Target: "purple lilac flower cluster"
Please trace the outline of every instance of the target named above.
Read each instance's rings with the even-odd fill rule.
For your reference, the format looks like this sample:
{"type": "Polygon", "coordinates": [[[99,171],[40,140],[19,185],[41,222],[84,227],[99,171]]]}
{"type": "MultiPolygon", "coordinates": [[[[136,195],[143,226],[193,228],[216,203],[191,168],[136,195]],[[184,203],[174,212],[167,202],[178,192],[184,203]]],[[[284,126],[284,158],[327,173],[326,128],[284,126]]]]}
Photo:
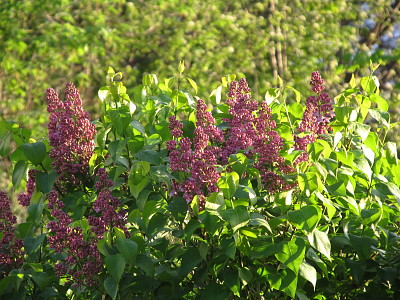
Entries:
{"type": "Polygon", "coordinates": [[[12,270],[20,267],[23,263],[23,240],[15,238],[15,229],[13,226],[16,222],[16,217],[12,213],[10,207],[10,200],[4,192],[0,191],[0,232],[2,236],[0,240],[0,279],[7,275],[12,270]]]}
{"type": "MultiPolygon", "coordinates": [[[[307,150],[307,145],[315,141],[320,134],[325,134],[332,130],[328,124],[335,115],[333,109],[332,102],[328,94],[322,91],[326,88],[323,85],[324,82],[318,71],[314,71],[311,76],[310,84],[312,87],[312,91],[317,95],[308,97],[306,101],[306,109],[304,113],[303,118],[299,126],[298,131],[301,133],[309,133],[302,137],[294,136],[295,144],[294,146],[295,150],[307,150]]],[[[308,160],[308,155],[305,151],[296,159],[294,163],[297,164],[308,160]]]]}
{"type": "Polygon", "coordinates": [[[101,239],[105,231],[110,230],[114,227],[117,227],[125,231],[125,233],[128,237],[128,232],[126,228],[127,218],[127,212],[123,209],[120,208],[122,202],[116,197],[112,196],[110,188],[113,184],[113,181],[109,179],[107,171],[103,168],[100,168],[97,173],[98,178],[99,178],[95,185],[98,192],[98,196],[93,205],[94,211],[100,216],[94,216],[92,215],[88,217],[88,223],[92,226],[91,230],[96,234],[99,239],[101,239]]]}
{"type": "Polygon", "coordinates": [[[188,177],[183,183],[173,182],[171,196],[182,192],[184,198],[190,203],[196,194],[201,201],[210,193],[218,191],[217,183],[220,176],[216,168],[216,164],[226,164],[230,155],[243,151],[247,156],[255,161],[254,165],[259,171],[265,188],[271,193],[292,188],[284,180],[282,175],[294,172],[293,167],[285,165],[285,161],[280,152],[283,148],[283,140],[275,130],[276,124],[272,119],[271,111],[266,102],[259,103],[251,98],[250,90],[245,79],[241,79],[239,82],[233,81],[230,86],[227,103],[230,107],[229,112],[232,117],[224,120],[230,125],[224,132],[215,126],[215,120],[211,113],[207,111],[207,107],[203,100],[198,101],[196,112],[197,119],[193,142],[188,137],[182,137],[182,123],[176,120],[175,116],[170,117],[170,130],[175,139],[167,142],[167,149],[171,152],[169,154],[171,170],[188,173],[188,177]]]}
{"type": "Polygon", "coordinates": [[[293,173],[293,167],[285,165],[285,161],[280,152],[283,148],[283,140],[275,130],[277,124],[272,119],[271,111],[267,103],[263,102],[259,103],[251,98],[250,88],[243,77],[239,82],[233,81],[230,86],[227,103],[230,107],[229,111],[233,119],[226,119],[230,127],[225,133],[225,142],[222,152],[222,162],[226,161],[230,154],[236,153],[244,150],[246,155],[255,160],[254,166],[259,170],[265,188],[271,193],[291,188],[291,185],[286,184],[281,174],[293,173]]]}
{"type": "Polygon", "coordinates": [[[82,109],[82,101],[78,91],[72,83],[68,83],[65,90],[65,101],[60,100],[57,93],[51,88],[47,90],[47,97],[48,104],[47,109],[50,114],[50,121],[48,125],[50,145],[52,148],[50,151],[50,156],[53,160],[52,166],[56,172],[60,174],[59,182],[75,185],[80,184],[81,178],[87,176],[88,172],[88,163],[93,153],[94,144],[93,140],[96,134],[95,125],[90,123],[90,115],[82,109]]]}
{"type": "Polygon", "coordinates": [[[68,281],[76,286],[95,286],[97,283],[96,276],[103,268],[100,254],[97,248],[97,238],[94,238],[89,241],[85,239],[84,234],[81,228],[70,226],[73,220],[67,213],[62,210],[64,204],[59,198],[57,191],[53,190],[48,195],[48,206],[51,210],[51,215],[55,218],[46,225],[50,232],[48,239],[49,246],[57,253],[64,253],[68,255],[64,260],[55,264],[54,269],[57,276],[62,277],[66,277],[68,281]]]}
{"type": "Polygon", "coordinates": [[[27,185],[26,187],[27,191],[19,194],[18,197],[18,201],[21,206],[29,206],[31,198],[36,186],[36,176],[37,170],[33,169],[30,169],[28,172],[28,178],[27,185]]]}
{"type": "Polygon", "coordinates": [[[198,196],[200,209],[204,204],[204,199],[211,193],[218,191],[217,183],[220,176],[216,167],[221,152],[220,147],[212,146],[211,143],[223,143],[223,132],[215,126],[215,120],[210,112],[207,111],[207,106],[203,100],[198,100],[197,104],[196,113],[197,123],[196,121],[195,137],[192,143],[188,137],[182,137],[182,123],[176,120],[175,116],[170,116],[170,128],[173,135],[177,140],[172,140],[167,142],[167,148],[170,152],[170,165],[172,171],[178,171],[188,173],[187,179],[183,183],[173,182],[172,187],[171,195],[175,195],[179,192],[182,192],[185,199],[189,203],[193,200],[194,196],[198,196]]]}

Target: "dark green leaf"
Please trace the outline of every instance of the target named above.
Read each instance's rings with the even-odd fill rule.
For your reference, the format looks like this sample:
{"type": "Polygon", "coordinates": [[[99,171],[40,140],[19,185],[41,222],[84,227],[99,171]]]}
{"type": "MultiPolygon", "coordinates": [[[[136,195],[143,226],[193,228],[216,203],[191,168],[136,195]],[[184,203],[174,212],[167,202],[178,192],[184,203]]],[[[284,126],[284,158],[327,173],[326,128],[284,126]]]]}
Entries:
{"type": "Polygon", "coordinates": [[[12,178],[12,182],[14,187],[14,189],[18,189],[19,186],[22,179],[26,173],[28,165],[27,164],[24,160],[20,160],[15,166],[13,170],[12,178]]]}
{"type": "Polygon", "coordinates": [[[58,174],[54,172],[49,173],[49,174],[42,172],[38,172],[37,174],[36,172],[36,177],[37,189],[43,193],[49,193],[53,188],[55,182],[58,176],[58,174]]]}
{"type": "Polygon", "coordinates": [[[143,271],[145,271],[147,275],[152,276],[153,276],[155,269],[154,263],[152,259],[148,256],[144,254],[138,254],[136,260],[136,265],[140,267],[143,271]]]}
{"type": "Polygon", "coordinates": [[[181,265],[179,269],[179,273],[182,277],[185,276],[197,266],[203,259],[200,254],[197,248],[191,247],[187,249],[187,250],[182,256],[182,258],[181,265]]]}
{"type": "Polygon", "coordinates": [[[230,173],[226,173],[218,179],[218,186],[224,195],[225,198],[230,199],[232,198],[236,191],[238,187],[239,183],[239,176],[236,172],[232,172],[230,173]]]}
{"type": "Polygon", "coordinates": [[[38,285],[41,290],[44,290],[47,286],[49,282],[50,278],[50,276],[45,272],[36,272],[31,275],[34,282],[38,285]]]}
{"type": "Polygon", "coordinates": [[[124,271],[126,262],[123,256],[119,254],[115,255],[110,255],[106,256],[105,260],[106,266],[108,271],[114,279],[116,283],[118,283],[124,271]]]}
{"type": "Polygon", "coordinates": [[[308,235],[308,239],[312,247],[319,251],[319,252],[323,254],[329,259],[330,259],[331,246],[330,241],[327,234],[324,232],[317,230],[319,229],[314,229],[313,232],[309,233],[308,235]]]}
{"type": "Polygon", "coordinates": [[[128,239],[121,238],[117,238],[116,243],[118,249],[126,261],[127,263],[131,264],[135,262],[138,251],[138,246],[136,242],[132,240],[128,239]]]}
{"type": "Polygon", "coordinates": [[[302,277],[308,281],[313,284],[314,290],[315,290],[317,278],[317,273],[314,267],[306,262],[304,261],[303,261],[300,266],[299,273],[302,277]]]}
{"type": "Polygon", "coordinates": [[[305,254],[306,245],[304,240],[300,238],[296,238],[283,245],[283,251],[275,254],[276,258],[283,263],[291,270],[297,275],[302,261],[303,261],[305,254]]]}
{"type": "Polygon", "coordinates": [[[236,231],[240,228],[247,225],[247,224],[250,220],[250,215],[246,207],[244,206],[237,206],[237,207],[233,209],[229,209],[221,212],[222,217],[227,221],[228,221],[231,226],[233,231],[236,231]]]}
{"type": "Polygon", "coordinates": [[[293,223],[298,227],[308,232],[310,232],[317,226],[322,214],[321,210],[318,206],[314,206],[308,205],[310,206],[305,206],[303,207],[299,210],[289,211],[288,216],[289,220],[293,223]]]}
{"type": "Polygon", "coordinates": [[[118,290],[118,283],[114,278],[110,277],[109,277],[104,280],[104,287],[108,295],[114,300],[116,299],[118,290]]]}
{"type": "Polygon", "coordinates": [[[27,144],[23,144],[21,147],[25,156],[26,156],[31,163],[35,165],[39,165],[41,163],[45,157],[46,153],[46,147],[44,143],[42,142],[36,142],[38,143],[27,144]]]}

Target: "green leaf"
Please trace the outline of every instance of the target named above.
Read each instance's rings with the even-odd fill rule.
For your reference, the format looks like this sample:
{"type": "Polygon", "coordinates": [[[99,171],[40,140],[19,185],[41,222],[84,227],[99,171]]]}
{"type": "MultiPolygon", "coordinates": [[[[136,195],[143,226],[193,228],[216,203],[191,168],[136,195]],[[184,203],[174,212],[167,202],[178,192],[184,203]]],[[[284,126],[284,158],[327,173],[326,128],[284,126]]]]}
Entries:
{"type": "Polygon", "coordinates": [[[374,76],[365,76],[367,77],[362,77],[360,82],[361,86],[366,93],[370,95],[371,93],[372,95],[377,87],[375,83],[375,81],[373,77],[376,77],[374,76]]]}
{"type": "Polygon", "coordinates": [[[111,142],[108,146],[108,151],[113,162],[116,164],[122,152],[123,150],[124,152],[125,147],[129,140],[130,139],[125,139],[123,140],[116,140],[111,142]]]}
{"type": "Polygon", "coordinates": [[[209,281],[209,283],[205,288],[205,289],[200,292],[200,300],[209,300],[213,299],[214,300],[227,299],[229,289],[228,291],[224,286],[217,283],[213,281],[209,281]]]}
{"type": "Polygon", "coordinates": [[[272,288],[285,292],[289,297],[294,298],[296,293],[298,277],[297,274],[290,269],[284,269],[286,270],[282,270],[268,274],[268,281],[270,284],[272,288]]]}
{"type": "Polygon", "coordinates": [[[316,172],[307,172],[306,174],[300,173],[298,177],[298,182],[300,190],[305,192],[308,194],[307,195],[317,190],[321,191],[323,188],[323,184],[319,176],[316,172]]]}
{"type": "Polygon", "coordinates": [[[39,165],[44,160],[46,153],[46,147],[44,143],[42,142],[36,142],[38,143],[27,144],[23,144],[21,147],[23,151],[24,154],[31,163],[35,165],[39,165]]]}
{"type": "Polygon", "coordinates": [[[243,268],[238,268],[238,274],[242,284],[244,286],[250,283],[253,277],[253,275],[251,271],[246,267],[241,267],[243,268]]]}
{"type": "Polygon", "coordinates": [[[247,199],[249,200],[251,205],[255,205],[257,201],[257,197],[255,191],[251,188],[247,186],[243,185],[238,185],[238,187],[234,195],[234,197],[238,198],[239,199],[247,199]]]}
{"type": "Polygon", "coordinates": [[[309,233],[308,235],[308,239],[312,247],[317,250],[324,255],[330,260],[331,244],[327,234],[324,232],[317,230],[319,229],[314,229],[313,232],[309,233]]]}
{"type": "Polygon", "coordinates": [[[303,261],[300,266],[299,273],[302,277],[308,281],[313,284],[314,290],[315,290],[317,278],[317,273],[314,267],[305,261],[303,261]]]}
{"type": "Polygon", "coordinates": [[[110,277],[109,277],[105,279],[103,284],[106,291],[109,296],[114,300],[116,299],[118,290],[118,283],[114,278],[110,277]]]}
{"type": "Polygon", "coordinates": [[[398,186],[391,182],[380,182],[375,185],[375,186],[377,190],[381,193],[385,195],[393,195],[397,201],[400,206],[400,190],[398,186]]]}
{"type": "Polygon", "coordinates": [[[31,276],[34,282],[39,286],[40,290],[44,290],[47,286],[49,282],[50,278],[49,274],[48,274],[45,272],[36,272],[31,275],[31,276]]]}
{"type": "Polygon", "coordinates": [[[354,161],[354,166],[356,167],[365,174],[366,174],[369,181],[371,180],[372,176],[373,173],[369,164],[365,157],[357,157],[354,161]]]}
{"type": "Polygon", "coordinates": [[[299,91],[294,88],[290,86],[286,86],[285,88],[290,89],[295,93],[296,98],[296,102],[299,103],[301,99],[301,95],[299,91]]]}
{"type": "Polygon", "coordinates": [[[139,122],[135,120],[133,121],[131,121],[130,124],[132,127],[138,131],[143,135],[145,135],[146,134],[144,126],[139,122]]]}
{"type": "Polygon", "coordinates": [[[349,83],[351,88],[354,89],[356,86],[355,77],[353,73],[349,83]]]}
{"type": "Polygon", "coordinates": [[[152,276],[153,276],[155,269],[154,263],[152,259],[148,256],[144,254],[138,254],[136,260],[136,265],[146,272],[147,275],[152,276]]]}
{"type": "Polygon", "coordinates": [[[234,259],[235,257],[236,251],[236,247],[235,240],[232,238],[223,238],[220,243],[221,248],[224,254],[225,253],[229,258],[234,259]]]}
{"type": "Polygon", "coordinates": [[[148,135],[147,141],[147,145],[151,146],[151,148],[155,148],[153,147],[161,143],[162,141],[162,140],[161,136],[157,133],[156,133],[154,134],[153,134],[149,136],[148,135]]]}
{"type": "Polygon", "coordinates": [[[250,215],[246,207],[244,206],[237,206],[236,208],[232,209],[228,209],[225,211],[221,212],[222,217],[227,221],[228,221],[231,226],[233,231],[235,232],[236,231],[240,228],[246,226],[247,224],[250,220],[250,215]]]}
{"type": "Polygon", "coordinates": [[[37,174],[36,172],[36,177],[37,189],[43,193],[49,193],[53,188],[55,182],[58,176],[58,174],[54,172],[49,173],[49,174],[42,172],[38,172],[37,174]]]}
{"type": "Polygon", "coordinates": [[[22,179],[26,173],[28,167],[27,163],[23,160],[19,160],[21,161],[18,161],[13,170],[12,179],[12,183],[15,190],[18,189],[19,186],[22,179]]]}
{"type": "Polygon", "coordinates": [[[116,283],[118,283],[124,271],[126,262],[123,256],[119,254],[115,255],[110,255],[106,256],[105,260],[106,266],[108,271],[114,279],[116,283]]]}
{"type": "Polygon", "coordinates": [[[31,236],[27,236],[24,240],[24,246],[25,250],[28,255],[31,255],[37,252],[42,244],[46,236],[46,234],[42,234],[35,237],[31,236]]]}
{"type": "Polygon", "coordinates": [[[226,173],[219,178],[217,183],[219,188],[222,192],[223,193],[225,198],[230,199],[232,198],[238,187],[239,183],[239,175],[235,172],[229,172],[231,173],[226,173]]]}
{"type": "Polygon", "coordinates": [[[369,96],[369,99],[373,102],[377,103],[379,109],[383,111],[388,111],[389,105],[387,101],[383,98],[380,96],[376,94],[373,94],[369,96]]]}
{"type": "Polygon", "coordinates": [[[370,165],[372,166],[374,165],[375,157],[375,152],[371,150],[371,149],[364,145],[361,145],[362,150],[364,155],[368,160],[370,165]]]}
{"type": "Polygon", "coordinates": [[[251,212],[250,214],[250,218],[249,225],[254,226],[261,226],[265,227],[268,231],[268,232],[272,234],[272,230],[267,220],[262,215],[255,212],[251,212]]]}
{"type": "Polygon", "coordinates": [[[11,146],[11,142],[12,134],[10,133],[8,133],[4,136],[0,136],[1,137],[0,142],[0,156],[4,158],[8,155],[11,149],[10,144],[11,146]]]}
{"type": "Polygon", "coordinates": [[[236,295],[238,295],[238,293],[240,290],[240,282],[238,272],[237,270],[227,269],[226,269],[223,276],[224,280],[224,284],[236,295]]]}
{"type": "MultiPolygon", "coordinates": [[[[171,213],[174,218],[180,221],[183,221],[185,218],[188,211],[188,205],[185,199],[181,197],[175,197],[169,204],[167,208],[171,213]]],[[[206,201],[206,205],[207,207],[207,203],[206,201]]]]}
{"type": "Polygon", "coordinates": [[[302,118],[304,110],[304,106],[298,102],[295,102],[288,105],[288,112],[291,117],[293,123],[294,122],[302,118]]]}
{"type": "Polygon", "coordinates": [[[364,224],[369,225],[369,224],[377,222],[381,218],[382,214],[382,212],[380,209],[376,208],[372,208],[370,209],[362,209],[361,211],[361,215],[364,224]]]}
{"type": "Polygon", "coordinates": [[[105,87],[101,87],[98,92],[98,96],[103,103],[107,98],[110,94],[111,95],[109,88],[106,85],[105,87]]]}
{"type": "Polygon", "coordinates": [[[370,108],[368,111],[371,116],[381,124],[389,129],[390,129],[390,115],[388,112],[378,109],[370,108]]]}
{"type": "Polygon", "coordinates": [[[350,273],[352,276],[355,283],[360,284],[362,281],[363,283],[363,276],[367,268],[366,262],[365,260],[357,261],[350,259],[346,259],[345,264],[346,267],[350,269],[350,273]]]}
{"type": "Polygon", "coordinates": [[[213,90],[210,95],[210,98],[214,106],[220,104],[221,100],[222,86],[223,85],[221,85],[216,88],[218,89],[213,90]]]}
{"type": "Polygon", "coordinates": [[[161,231],[164,227],[168,220],[168,216],[166,214],[160,213],[155,213],[151,218],[148,224],[147,229],[146,231],[150,238],[151,237],[155,235],[161,231]]]}
{"type": "Polygon", "coordinates": [[[372,252],[372,246],[376,246],[377,242],[373,239],[367,236],[363,235],[364,236],[359,236],[352,234],[348,234],[349,239],[351,244],[356,251],[360,258],[361,259],[369,259],[372,252]]]}
{"type": "Polygon", "coordinates": [[[112,78],[115,74],[115,72],[113,68],[109,66],[107,71],[107,75],[112,78]]]}
{"type": "Polygon", "coordinates": [[[183,73],[185,68],[185,64],[183,60],[179,62],[178,69],[179,73],[181,74],[183,73]]]}
{"type": "Polygon", "coordinates": [[[259,238],[258,240],[252,241],[251,245],[250,256],[253,258],[263,258],[271,256],[281,252],[283,252],[283,242],[280,242],[276,243],[271,240],[273,239],[267,240],[264,238],[259,238]]]}
{"type": "Polygon", "coordinates": [[[297,275],[298,274],[301,263],[304,259],[306,246],[305,241],[301,238],[295,238],[283,245],[283,251],[276,254],[276,258],[282,263],[283,263],[291,270],[297,275]]]}
{"type": "Polygon", "coordinates": [[[356,123],[350,123],[352,124],[348,127],[354,130],[356,134],[357,134],[361,137],[361,141],[364,142],[366,138],[367,138],[371,128],[372,127],[366,124],[356,123]]]}
{"type": "Polygon", "coordinates": [[[160,155],[157,151],[151,150],[140,150],[140,151],[134,154],[134,157],[141,161],[146,161],[150,163],[150,164],[157,165],[159,164],[161,159],[160,155]]]}
{"type": "Polygon", "coordinates": [[[206,200],[205,207],[208,211],[221,211],[225,209],[226,207],[225,201],[223,196],[222,193],[214,192],[216,193],[212,193],[206,200]]]}
{"type": "Polygon", "coordinates": [[[238,153],[236,154],[231,154],[229,158],[229,163],[232,164],[232,170],[236,172],[241,176],[243,173],[247,168],[248,162],[248,158],[242,153],[238,153]]]}
{"type": "Polygon", "coordinates": [[[392,142],[387,142],[386,145],[387,148],[386,153],[386,157],[389,163],[397,165],[398,163],[397,151],[397,147],[396,143],[392,142]]]}
{"type": "Polygon", "coordinates": [[[114,128],[116,129],[117,133],[121,136],[125,135],[124,134],[125,129],[129,126],[131,119],[128,112],[123,110],[122,108],[118,109],[110,109],[108,112],[114,128]]]}
{"type": "Polygon", "coordinates": [[[196,83],[195,82],[195,81],[188,77],[186,77],[186,78],[192,87],[195,91],[196,95],[198,92],[198,88],[196,83]]]}
{"type": "Polygon", "coordinates": [[[326,265],[320,258],[314,250],[311,247],[307,250],[306,255],[307,259],[312,260],[317,266],[323,272],[326,277],[328,277],[328,270],[326,265]]]}
{"type": "Polygon", "coordinates": [[[150,180],[149,180],[148,176],[150,169],[150,163],[146,161],[139,161],[141,162],[136,162],[132,165],[130,173],[128,179],[128,185],[130,189],[130,193],[137,199],[139,195],[144,189],[146,187],[150,180]]]}
{"type": "Polygon", "coordinates": [[[135,262],[137,254],[138,254],[138,246],[136,242],[132,240],[128,239],[117,238],[116,243],[118,249],[126,261],[127,263],[132,264],[135,262]]]}
{"type": "Polygon", "coordinates": [[[288,213],[288,217],[291,222],[301,229],[306,230],[304,231],[311,232],[317,226],[322,214],[321,210],[318,206],[314,206],[308,205],[310,206],[305,206],[303,207],[299,210],[291,211],[288,213]]]}
{"type": "Polygon", "coordinates": [[[181,265],[179,269],[179,273],[181,276],[185,276],[195,268],[203,259],[200,254],[197,248],[193,247],[191,247],[187,249],[187,250],[182,256],[182,258],[181,265]]]}

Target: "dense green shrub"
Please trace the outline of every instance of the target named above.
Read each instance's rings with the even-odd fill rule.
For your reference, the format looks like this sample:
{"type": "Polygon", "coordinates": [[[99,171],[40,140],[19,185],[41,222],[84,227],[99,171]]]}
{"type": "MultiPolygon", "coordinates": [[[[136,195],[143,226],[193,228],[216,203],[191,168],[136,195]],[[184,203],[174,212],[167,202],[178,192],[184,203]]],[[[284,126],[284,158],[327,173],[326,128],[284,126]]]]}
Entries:
{"type": "Polygon", "coordinates": [[[33,140],[29,131],[12,122],[1,122],[6,138],[2,143],[0,155],[10,157],[14,164],[12,180],[16,189],[29,171],[26,191],[18,196],[20,203],[28,207],[28,218],[14,228],[5,193],[0,195],[3,203],[0,218],[2,229],[0,251],[0,295],[4,297],[46,299],[99,299],[106,294],[113,299],[236,299],[369,299],[399,297],[399,236],[400,168],[394,143],[385,140],[392,127],[387,102],[379,94],[379,83],[374,75],[351,79],[350,87],[332,100],[324,90],[322,79],[317,71],[312,73],[310,96],[305,100],[299,92],[281,82],[279,87],[269,89],[264,102],[253,99],[245,78],[235,82],[233,75],[223,77],[220,86],[212,92],[212,110],[195,95],[199,88],[193,80],[183,75],[184,66],[181,62],[177,77],[160,80],[154,75],[146,75],[130,96],[122,82],[122,74],[108,68],[108,85],[99,90],[101,117],[91,123],[88,114],[83,110],[80,96],[73,84],[67,84],[64,102],[53,89],[47,89],[49,137],[33,140]],[[367,117],[374,120],[374,127],[365,123],[367,117]],[[16,149],[10,153],[10,142],[16,143],[16,149]]]}
{"type": "MultiPolygon", "coordinates": [[[[102,66],[111,65],[125,74],[125,83],[129,89],[140,83],[144,72],[154,73],[164,78],[175,74],[175,61],[184,60],[190,67],[190,74],[200,86],[213,86],[221,75],[242,72],[251,86],[253,94],[261,98],[269,87],[276,85],[277,75],[281,76],[287,83],[302,92],[306,91],[307,75],[317,68],[330,78],[331,89],[343,89],[345,72],[366,69],[371,59],[382,64],[378,77],[385,77],[385,90],[390,92],[389,86],[396,88],[396,62],[400,56],[398,48],[389,46],[393,23],[397,22],[398,9],[397,1],[383,0],[354,1],[336,0],[332,1],[294,0],[287,1],[267,0],[257,1],[243,0],[228,4],[221,0],[185,1],[157,0],[56,0],[45,3],[41,0],[1,0],[0,5],[0,117],[11,118],[37,130],[36,125],[45,123],[43,91],[50,86],[60,91],[68,79],[76,83],[87,102],[87,109],[99,116],[99,111],[95,100],[98,87],[102,84],[103,72],[102,66]],[[367,26],[372,23],[377,26],[376,31],[367,26]]],[[[207,97],[208,89],[199,89],[200,97],[207,97]]],[[[392,93],[391,102],[397,98],[397,93],[392,93]]]]}

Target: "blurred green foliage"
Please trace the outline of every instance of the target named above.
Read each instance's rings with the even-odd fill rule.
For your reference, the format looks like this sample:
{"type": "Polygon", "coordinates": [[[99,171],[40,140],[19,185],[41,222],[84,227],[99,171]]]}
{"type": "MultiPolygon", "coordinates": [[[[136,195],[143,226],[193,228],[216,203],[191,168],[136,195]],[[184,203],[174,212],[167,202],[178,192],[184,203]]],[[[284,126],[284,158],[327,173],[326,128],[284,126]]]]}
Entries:
{"type": "MultiPolygon", "coordinates": [[[[33,0],[28,1],[2,0],[0,4],[0,117],[16,120],[30,127],[45,123],[47,117],[44,111],[44,92],[49,86],[59,90],[69,81],[73,81],[80,89],[83,97],[92,113],[99,114],[97,90],[103,84],[103,73],[109,65],[126,74],[126,85],[132,87],[140,83],[144,72],[155,73],[162,77],[174,75],[178,60],[185,60],[190,76],[197,79],[199,86],[210,88],[199,91],[199,96],[208,99],[207,91],[212,90],[222,75],[232,73],[246,76],[257,98],[261,100],[268,87],[276,86],[278,75],[301,92],[307,81],[307,74],[316,69],[320,70],[331,82],[330,90],[340,91],[343,87],[339,85],[348,71],[368,67],[370,58],[397,70],[398,50],[383,42],[389,40],[398,16],[398,1],[379,0],[357,1],[270,0],[258,1],[242,0],[229,2],[218,0],[95,0],[55,0],[51,1],[33,0]]],[[[384,65],[380,70],[382,76],[387,76],[384,65]]]]}

